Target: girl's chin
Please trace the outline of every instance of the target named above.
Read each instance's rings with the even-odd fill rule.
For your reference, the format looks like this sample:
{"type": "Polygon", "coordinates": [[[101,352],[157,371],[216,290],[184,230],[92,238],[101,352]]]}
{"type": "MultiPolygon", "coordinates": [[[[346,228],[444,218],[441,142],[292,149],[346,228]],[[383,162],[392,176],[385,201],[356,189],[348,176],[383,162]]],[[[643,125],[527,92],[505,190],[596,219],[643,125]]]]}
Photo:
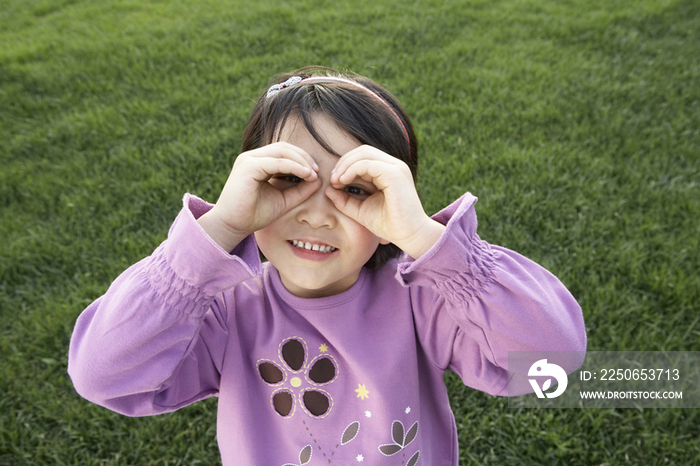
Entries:
{"type": "Polygon", "coordinates": [[[303,280],[298,274],[291,278],[286,277],[280,273],[280,277],[285,288],[294,295],[301,298],[318,298],[327,297],[339,294],[349,289],[357,280],[359,276],[359,271],[356,275],[344,278],[339,281],[328,283],[324,281],[311,279],[303,280]]]}

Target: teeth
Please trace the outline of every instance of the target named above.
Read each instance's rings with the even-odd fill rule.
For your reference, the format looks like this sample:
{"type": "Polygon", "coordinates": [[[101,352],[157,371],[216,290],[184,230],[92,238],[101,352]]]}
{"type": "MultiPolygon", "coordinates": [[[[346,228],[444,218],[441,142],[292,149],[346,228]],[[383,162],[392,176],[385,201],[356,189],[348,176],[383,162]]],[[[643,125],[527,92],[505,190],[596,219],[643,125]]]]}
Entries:
{"type": "Polygon", "coordinates": [[[310,243],[296,240],[292,240],[291,242],[295,247],[308,250],[311,250],[323,253],[329,253],[334,251],[338,249],[331,246],[315,244],[310,243]]]}

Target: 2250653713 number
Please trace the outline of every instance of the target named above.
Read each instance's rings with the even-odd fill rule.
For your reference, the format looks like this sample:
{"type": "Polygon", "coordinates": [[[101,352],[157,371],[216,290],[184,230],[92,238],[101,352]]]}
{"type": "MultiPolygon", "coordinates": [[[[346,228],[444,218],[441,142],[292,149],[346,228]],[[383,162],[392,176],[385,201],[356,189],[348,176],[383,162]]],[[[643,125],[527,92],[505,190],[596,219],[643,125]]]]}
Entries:
{"type": "Polygon", "coordinates": [[[601,376],[599,380],[604,381],[628,381],[633,380],[652,381],[656,380],[660,381],[665,380],[679,380],[680,374],[678,369],[600,369],[601,376]]]}

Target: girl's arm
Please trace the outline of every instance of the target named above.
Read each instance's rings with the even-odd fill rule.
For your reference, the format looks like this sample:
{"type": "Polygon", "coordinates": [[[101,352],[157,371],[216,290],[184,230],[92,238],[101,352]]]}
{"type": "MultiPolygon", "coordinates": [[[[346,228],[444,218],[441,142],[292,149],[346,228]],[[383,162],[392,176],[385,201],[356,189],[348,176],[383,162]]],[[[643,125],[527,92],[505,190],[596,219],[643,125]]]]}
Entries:
{"type": "MultiPolygon", "coordinates": [[[[428,356],[442,369],[450,368],[460,374],[466,384],[490,393],[506,394],[508,378],[508,351],[585,351],[586,336],[580,307],[560,281],[541,266],[507,249],[489,245],[476,235],[475,197],[467,195],[431,219],[425,213],[416,191],[410,171],[404,162],[370,146],[360,146],[340,158],[331,177],[331,184],[325,191],[338,210],[364,226],[384,241],[394,243],[415,261],[400,265],[399,278],[407,285],[423,285],[412,288],[417,331],[428,356]],[[344,187],[361,180],[374,186],[363,198],[352,197],[343,191],[344,187]]],[[[563,363],[564,370],[573,371],[584,360],[581,353],[563,363]]],[[[518,377],[519,390],[531,390],[525,377],[518,377]]]]}
{"type": "Polygon", "coordinates": [[[110,287],[108,291],[85,310],[78,319],[70,343],[68,371],[78,392],[87,399],[121,413],[134,416],[155,414],[170,411],[217,393],[221,365],[227,339],[226,312],[222,301],[216,298],[221,292],[259,273],[260,265],[258,252],[252,237],[245,239],[229,254],[216,245],[194,220],[212,207],[191,195],[185,195],[183,209],[172,226],[167,239],[153,254],[126,270],[110,287]]]}
{"type": "MultiPolygon", "coordinates": [[[[586,337],[581,308],[563,284],[543,267],[512,251],[483,242],[476,233],[477,221],[474,206],[476,198],[467,194],[432,218],[446,226],[446,230],[435,245],[419,259],[400,264],[398,278],[406,285],[411,285],[419,338],[434,364],[457,372],[466,384],[491,394],[508,395],[508,351],[581,352],[563,354],[563,367],[568,372],[575,370],[582,361],[586,346],[586,337]]],[[[522,373],[517,393],[512,390],[515,386],[511,383],[511,396],[532,390],[522,373]]]]}
{"type": "Polygon", "coordinates": [[[252,234],[304,200],[320,187],[317,174],[318,167],[306,151],[287,143],[280,142],[239,154],[217,203],[213,207],[193,197],[185,196],[185,207],[170,230],[168,239],[152,255],[125,271],[112,285],[105,295],[88,307],[78,319],[71,341],[69,356],[69,372],[79,393],[87,399],[128,415],[146,415],[173,410],[217,392],[222,359],[228,338],[226,309],[223,300],[216,299],[222,292],[259,273],[260,259],[252,234]],[[298,177],[308,182],[290,189],[278,190],[267,180],[279,174],[298,177]]]}

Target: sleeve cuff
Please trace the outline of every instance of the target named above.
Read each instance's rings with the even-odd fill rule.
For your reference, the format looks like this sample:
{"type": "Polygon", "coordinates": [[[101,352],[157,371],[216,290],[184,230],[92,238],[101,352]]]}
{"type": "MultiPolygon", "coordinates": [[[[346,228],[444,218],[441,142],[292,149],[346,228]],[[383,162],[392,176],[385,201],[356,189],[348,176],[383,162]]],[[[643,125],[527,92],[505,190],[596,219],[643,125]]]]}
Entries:
{"type": "Polygon", "coordinates": [[[212,205],[189,193],[184,196],[183,207],[169,231],[168,238],[159,248],[165,268],[159,268],[163,274],[169,269],[175,279],[181,280],[204,295],[212,297],[220,292],[254,276],[260,274],[261,266],[257,245],[253,236],[249,236],[230,253],[226,252],[211,239],[195,220],[211,209],[212,205]]]}
{"type": "Polygon", "coordinates": [[[493,276],[494,252],[488,243],[480,239],[476,232],[477,220],[474,206],[478,199],[472,195],[467,193],[431,218],[445,225],[446,229],[437,242],[431,249],[417,260],[409,259],[398,266],[397,278],[404,286],[415,285],[433,287],[446,296],[453,295],[459,300],[469,299],[482,290],[493,276]]]}

